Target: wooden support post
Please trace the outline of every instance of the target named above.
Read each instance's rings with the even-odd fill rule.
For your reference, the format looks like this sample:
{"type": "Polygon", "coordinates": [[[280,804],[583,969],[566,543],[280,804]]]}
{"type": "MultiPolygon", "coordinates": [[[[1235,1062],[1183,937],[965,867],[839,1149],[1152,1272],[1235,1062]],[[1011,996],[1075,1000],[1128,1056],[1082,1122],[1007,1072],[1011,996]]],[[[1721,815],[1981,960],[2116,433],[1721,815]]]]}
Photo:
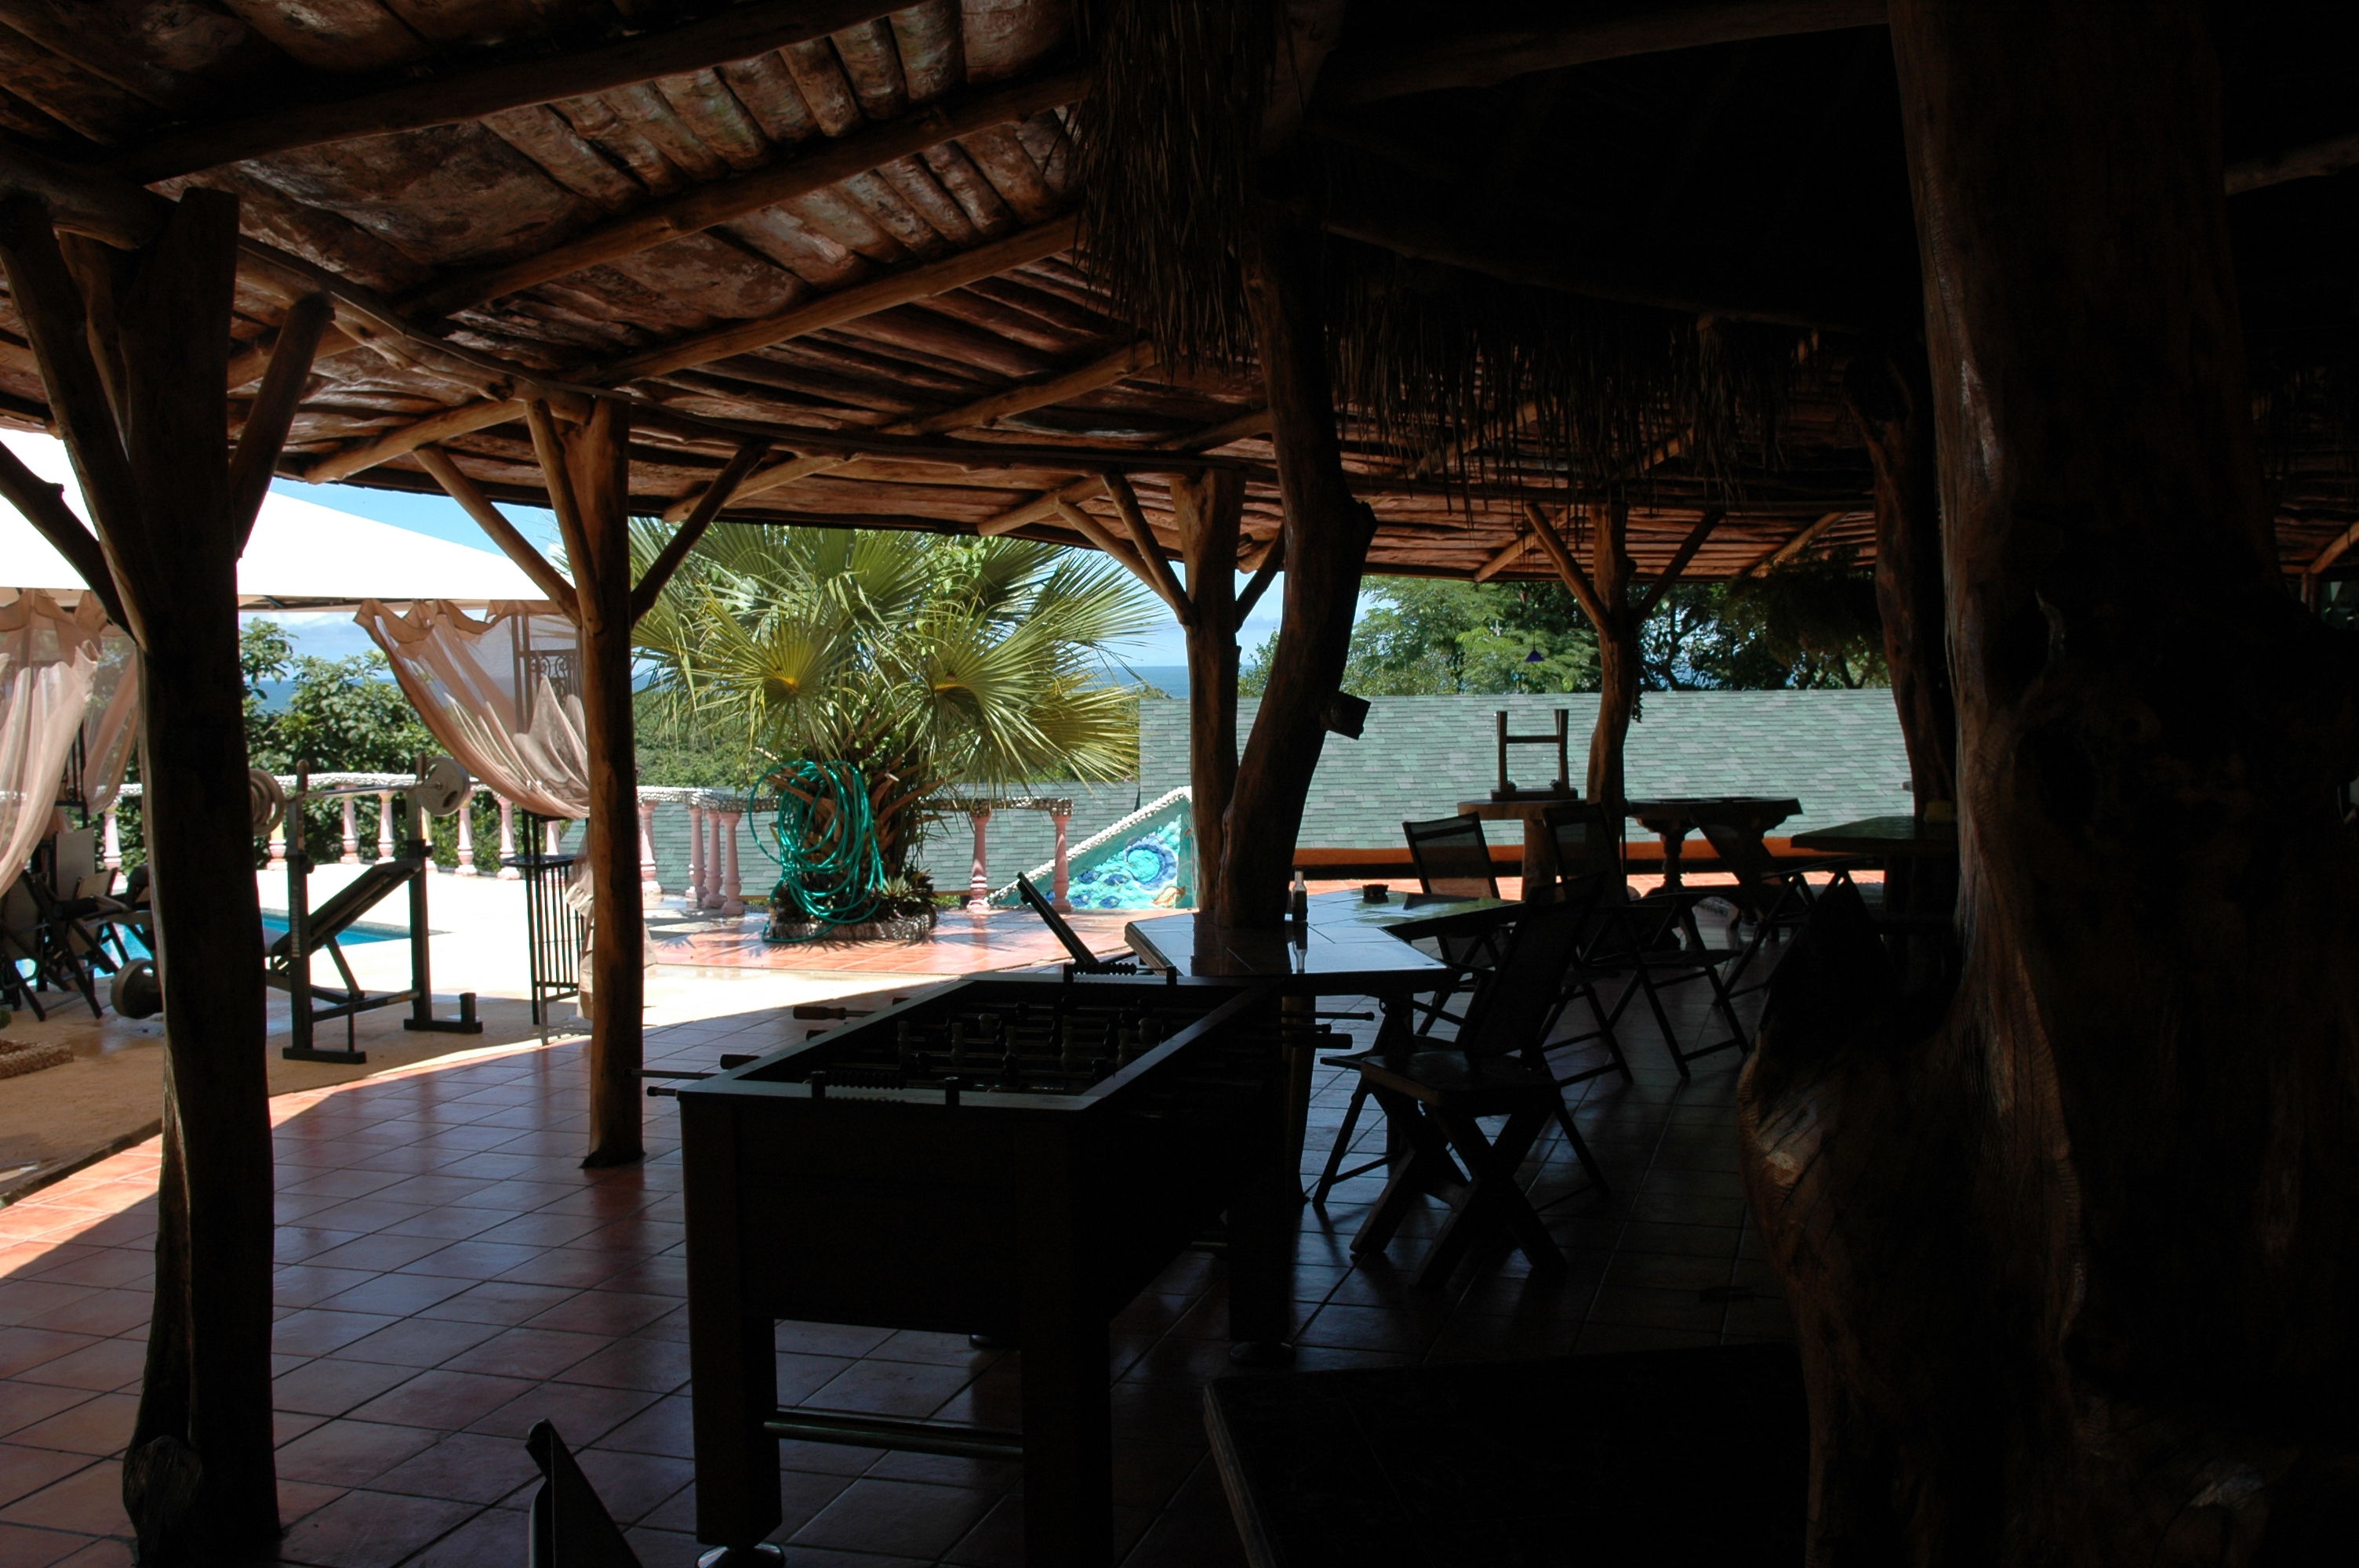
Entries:
{"type": "Polygon", "coordinates": [[[1866,438],[1875,473],[1877,540],[1876,592],[1892,689],[1909,762],[1915,806],[1920,816],[1931,803],[1955,801],[1956,714],[1947,643],[1948,610],[1941,554],[1940,480],[1935,450],[1930,373],[1920,344],[1885,345],[1854,359],[1845,376],[1845,399],[1866,438]]]}
{"type": "Polygon", "coordinates": [[[565,539],[580,611],[581,672],[590,792],[585,836],[593,904],[591,1146],[585,1166],[634,1162],[643,1156],[640,1073],[644,1054],[644,907],[640,890],[634,722],[631,685],[633,614],[626,460],[628,413],[621,405],[601,400],[581,426],[560,426],[538,404],[528,412],[545,476],[565,539]]]}
{"type": "Polygon", "coordinates": [[[1225,834],[1224,824],[1236,777],[1240,605],[1236,597],[1235,578],[1244,497],[1243,479],[1233,473],[1173,476],[1170,492],[1187,575],[1186,594],[1193,617],[1184,626],[1190,684],[1191,810],[1196,869],[1195,903],[1200,909],[1216,909],[1225,834]]]}
{"type": "Polygon", "coordinates": [[[1322,325],[1301,237],[1271,220],[1250,236],[1242,270],[1266,382],[1284,514],[1285,604],[1272,676],[1240,762],[1224,829],[1216,921],[1235,927],[1276,927],[1284,918],[1293,849],[1324,737],[1323,715],[1343,677],[1363,566],[1375,531],[1374,514],[1353,496],[1343,469],[1322,325]]]}
{"type": "Polygon", "coordinates": [[[2359,1364],[2343,1281],[2359,1278],[2359,860],[2333,799],[2359,749],[2353,650],[2285,594],[2257,453],[2224,199],[2215,12],[2201,0],[2082,8],[1891,0],[1890,21],[1923,277],[1957,712],[1962,967],[1950,992],[1903,996],[1874,929],[1844,900],[1821,900],[1804,942],[1783,961],[1740,1092],[1743,1164],[1753,1208],[1794,1314],[1812,1404],[1809,1562],[2029,1564],[2329,1563],[2346,1552],[2359,1517],[2348,1413],[2359,1364]]]}
{"type": "Polygon", "coordinates": [[[1640,667],[1635,622],[1629,601],[1633,566],[1626,550],[1626,506],[1617,500],[1593,509],[1591,581],[1604,618],[1596,623],[1600,660],[1600,702],[1592,739],[1586,782],[1588,796],[1618,813],[1626,798],[1625,755],[1627,731],[1636,708],[1640,667]]]}
{"type": "Polygon", "coordinates": [[[84,485],[111,586],[141,654],[143,812],[167,1028],[155,1281],[146,1375],[122,1469],[123,1493],[143,1564],[200,1564],[238,1561],[267,1549],[278,1532],[271,1416],[272,1160],[266,1098],[262,943],[247,787],[234,566],[244,525],[233,507],[224,384],[237,244],[237,200],[225,194],[192,189],[168,208],[159,232],[135,250],[80,256],[88,293],[68,273],[47,211],[32,198],[0,203],[0,259],[38,359],[50,406],[84,485]]]}

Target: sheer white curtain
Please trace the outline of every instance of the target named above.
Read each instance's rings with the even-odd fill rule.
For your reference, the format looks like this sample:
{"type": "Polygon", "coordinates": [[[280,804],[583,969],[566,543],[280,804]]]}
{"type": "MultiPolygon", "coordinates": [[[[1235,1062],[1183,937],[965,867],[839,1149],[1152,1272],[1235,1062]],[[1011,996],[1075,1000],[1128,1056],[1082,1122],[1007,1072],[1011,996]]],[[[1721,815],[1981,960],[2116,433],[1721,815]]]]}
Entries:
{"type": "MultiPolygon", "coordinates": [[[[82,788],[84,808],[91,816],[102,816],[118,798],[129,759],[138,736],[139,683],[136,644],[120,628],[107,622],[99,634],[100,657],[81,729],[83,743],[82,788]]],[[[83,605],[93,605],[96,596],[84,595],[83,605]]]]}
{"type": "Polygon", "coordinates": [[[101,633],[105,622],[92,595],[84,594],[80,611],[61,611],[49,594],[35,590],[0,607],[0,893],[20,875],[28,856],[51,826],[67,757],[86,713],[102,657],[101,633]]]}
{"type": "Polygon", "coordinates": [[[587,749],[579,679],[579,635],[573,623],[547,602],[494,602],[487,619],[479,621],[448,601],[419,601],[406,617],[372,600],[363,601],[355,619],[385,652],[401,686],[428,729],[457,760],[495,793],[539,816],[580,819],[588,816],[587,749]]]}

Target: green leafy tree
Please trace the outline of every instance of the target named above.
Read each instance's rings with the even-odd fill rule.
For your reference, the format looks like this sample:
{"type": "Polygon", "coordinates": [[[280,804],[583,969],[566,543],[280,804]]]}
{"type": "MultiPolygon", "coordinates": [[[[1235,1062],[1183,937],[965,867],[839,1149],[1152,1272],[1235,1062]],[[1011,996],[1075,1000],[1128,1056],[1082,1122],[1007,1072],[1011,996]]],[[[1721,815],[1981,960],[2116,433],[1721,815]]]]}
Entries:
{"type": "MultiPolygon", "coordinates": [[[[1058,779],[1108,780],[1129,776],[1136,763],[1136,695],[1101,678],[1114,653],[1157,622],[1159,607],[1128,576],[1102,557],[1012,538],[966,540],[897,532],[733,526],[708,536],[639,623],[634,637],[649,675],[646,710],[667,733],[712,736],[725,760],[852,762],[863,771],[898,907],[925,902],[929,892],[908,873],[908,856],[921,839],[924,801],[939,792],[1058,779]]],[[[634,553],[642,570],[669,539],[669,530],[646,523],[634,529],[634,553]]]]}
{"type": "MultiPolygon", "coordinates": [[[[1598,679],[1595,636],[1569,591],[1556,583],[1483,584],[1443,579],[1376,579],[1366,589],[1368,601],[1353,632],[1344,680],[1345,688],[1360,696],[1445,695],[1462,693],[1553,692],[1594,689],[1598,679]]],[[[1240,674],[1241,691],[1256,696],[1264,690],[1275,648],[1274,636],[1252,653],[1240,674]]]]}
{"type": "MultiPolygon", "coordinates": [[[[1744,581],[1674,584],[1638,633],[1644,690],[1744,689],[1873,686],[1886,683],[1872,579],[1845,557],[1797,563],[1744,581]]],[[[1411,579],[1373,579],[1350,645],[1344,686],[1359,696],[1594,691],[1599,682],[1596,635],[1570,591],[1558,583],[1502,584],[1411,579]]],[[[1274,635],[1251,653],[1241,672],[1240,690],[1249,696],[1263,692],[1277,643],[1274,635]]]]}

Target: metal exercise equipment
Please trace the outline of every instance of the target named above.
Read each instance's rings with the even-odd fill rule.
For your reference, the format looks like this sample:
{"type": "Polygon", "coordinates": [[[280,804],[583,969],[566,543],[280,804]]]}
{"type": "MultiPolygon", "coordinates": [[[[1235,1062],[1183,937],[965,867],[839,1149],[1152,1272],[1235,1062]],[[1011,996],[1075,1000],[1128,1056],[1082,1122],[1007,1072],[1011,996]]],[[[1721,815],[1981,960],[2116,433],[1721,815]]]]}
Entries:
{"type": "Polygon", "coordinates": [[[313,909],[309,895],[309,876],[314,863],[305,849],[302,801],[378,791],[356,786],[309,789],[307,767],[299,764],[296,789],[290,794],[260,769],[250,772],[257,833],[266,833],[282,818],[287,826],[288,929],[266,951],[266,982],[290,994],[292,1043],[281,1053],[287,1059],[345,1065],[364,1064],[367,1055],[354,1047],[353,1019],[359,1013],[408,1002],[412,1010],[403,1027],[415,1031],[480,1034],[474,993],[461,993],[456,1018],[438,1018],[433,1014],[429,949],[428,879],[432,864],[426,839],[425,816],[451,815],[463,807],[471,781],[457,762],[444,756],[421,764],[415,783],[396,795],[402,827],[402,849],[397,858],[366,866],[352,882],[313,909]],[[405,886],[408,892],[408,923],[411,961],[410,986],[404,990],[371,993],[359,984],[341,949],[340,939],[364,914],[405,886]],[[320,1049],[313,1041],[319,1024],[340,1018],[346,1022],[347,1044],[343,1050],[320,1049]],[[318,984],[311,977],[311,959],[324,949],[343,982],[341,988],[318,984]]]}

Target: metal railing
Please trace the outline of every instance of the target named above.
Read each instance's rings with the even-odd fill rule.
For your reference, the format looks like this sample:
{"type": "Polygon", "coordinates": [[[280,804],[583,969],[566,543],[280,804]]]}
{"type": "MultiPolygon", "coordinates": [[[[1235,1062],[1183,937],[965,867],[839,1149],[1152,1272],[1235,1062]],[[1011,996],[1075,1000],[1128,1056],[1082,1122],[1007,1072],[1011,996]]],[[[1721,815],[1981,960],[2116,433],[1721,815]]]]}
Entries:
{"type": "Polygon", "coordinates": [[[548,1032],[547,1008],[553,1001],[580,995],[580,964],[589,939],[589,919],[575,905],[569,894],[577,857],[548,849],[548,821],[531,814],[518,812],[525,851],[504,860],[503,864],[520,871],[526,892],[531,1020],[545,1035],[548,1032]]]}

